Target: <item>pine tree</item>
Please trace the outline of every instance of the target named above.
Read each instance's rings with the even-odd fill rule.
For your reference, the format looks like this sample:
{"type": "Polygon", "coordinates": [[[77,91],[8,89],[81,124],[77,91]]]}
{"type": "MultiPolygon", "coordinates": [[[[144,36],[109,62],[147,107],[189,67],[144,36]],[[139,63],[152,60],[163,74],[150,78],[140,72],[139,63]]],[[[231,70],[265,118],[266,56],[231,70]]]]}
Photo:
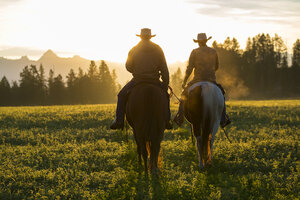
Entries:
{"type": "Polygon", "coordinates": [[[292,63],[291,74],[292,74],[291,78],[293,87],[292,86],[293,93],[298,95],[299,97],[300,91],[300,78],[299,80],[300,74],[300,39],[297,39],[293,46],[293,52],[292,63]]]}
{"type": "Polygon", "coordinates": [[[293,67],[300,68],[300,39],[297,39],[295,43],[293,45],[293,50],[292,65],[293,67]]]}
{"type": "Polygon", "coordinates": [[[44,93],[44,86],[41,82],[41,75],[37,69],[35,65],[30,65],[30,67],[26,66],[20,74],[21,79],[20,80],[20,97],[22,97],[22,105],[41,105],[44,93]]]}
{"type": "Polygon", "coordinates": [[[106,63],[102,60],[100,65],[99,68],[99,83],[101,86],[101,90],[98,92],[101,92],[101,103],[111,103],[114,101],[115,95],[115,88],[112,76],[111,75],[108,67],[106,63]]]}
{"type": "Polygon", "coordinates": [[[65,84],[64,84],[62,76],[60,74],[56,77],[54,77],[54,72],[55,71],[51,70],[49,72],[48,84],[49,92],[49,104],[54,105],[64,104],[66,99],[66,95],[65,84]]]}
{"type": "Polygon", "coordinates": [[[18,106],[16,105],[21,105],[21,100],[22,98],[20,96],[20,89],[18,85],[17,81],[13,81],[12,83],[11,92],[11,105],[18,106]]]}
{"type": "Polygon", "coordinates": [[[50,69],[48,78],[47,83],[48,81],[48,104],[53,104],[55,96],[53,89],[54,77],[54,71],[51,69],[50,69]]]}
{"type": "Polygon", "coordinates": [[[70,71],[66,77],[67,79],[67,97],[68,95],[67,99],[68,103],[75,104],[73,103],[77,103],[76,94],[76,86],[77,78],[75,73],[73,69],[70,69],[70,71]]]}
{"type": "Polygon", "coordinates": [[[0,106],[6,106],[11,105],[11,90],[10,85],[6,77],[4,75],[0,82],[0,106]]]}
{"type": "Polygon", "coordinates": [[[40,97],[40,103],[43,105],[45,105],[46,101],[47,91],[46,80],[45,76],[45,72],[42,63],[39,68],[39,70],[37,76],[37,82],[38,94],[39,92],[38,96],[40,97]]]}
{"type": "Polygon", "coordinates": [[[88,71],[88,76],[91,80],[95,80],[97,77],[97,67],[94,61],[91,61],[88,71]]]}

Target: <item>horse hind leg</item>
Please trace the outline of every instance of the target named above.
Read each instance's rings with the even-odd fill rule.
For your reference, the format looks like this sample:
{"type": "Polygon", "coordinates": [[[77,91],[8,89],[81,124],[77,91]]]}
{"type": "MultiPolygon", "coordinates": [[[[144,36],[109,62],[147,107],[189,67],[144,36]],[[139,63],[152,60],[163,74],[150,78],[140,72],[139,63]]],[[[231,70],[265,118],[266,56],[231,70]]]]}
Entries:
{"type": "Polygon", "coordinates": [[[150,160],[150,165],[151,173],[154,175],[158,175],[159,171],[158,167],[158,163],[160,148],[160,144],[151,144],[151,148],[150,151],[151,149],[150,160]]]}
{"type": "Polygon", "coordinates": [[[197,165],[201,168],[205,167],[204,166],[202,154],[201,143],[201,136],[197,136],[196,139],[198,154],[199,165],[197,165]]]}
{"type": "Polygon", "coordinates": [[[138,157],[139,165],[142,166],[142,158],[140,157],[142,157],[141,153],[142,154],[140,146],[141,145],[137,145],[137,149],[138,157]]]}
{"type": "Polygon", "coordinates": [[[148,162],[147,164],[148,157],[148,153],[146,143],[143,143],[141,147],[141,153],[143,158],[144,164],[145,175],[146,174],[148,174],[148,162]]]}
{"type": "Polygon", "coordinates": [[[208,158],[206,164],[209,168],[212,164],[212,153],[211,149],[212,151],[211,145],[212,135],[210,132],[207,145],[208,149],[207,148],[208,154],[208,158]]]}
{"type": "Polygon", "coordinates": [[[196,139],[196,143],[198,154],[199,165],[197,165],[201,168],[205,167],[204,166],[201,145],[202,140],[201,135],[201,131],[200,127],[196,122],[192,127],[194,135],[196,139]]]}
{"type": "Polygon", "coordinates": [[[135,129],[133,129],[133,132],[135,140],[137,145],[137,149],[138,157],[139,165],[142,166],[142,159],[141,161],[142,157],[141,159],[142,155],[141,142],[137,139],[139,139],[137,136],[135,129]]]}

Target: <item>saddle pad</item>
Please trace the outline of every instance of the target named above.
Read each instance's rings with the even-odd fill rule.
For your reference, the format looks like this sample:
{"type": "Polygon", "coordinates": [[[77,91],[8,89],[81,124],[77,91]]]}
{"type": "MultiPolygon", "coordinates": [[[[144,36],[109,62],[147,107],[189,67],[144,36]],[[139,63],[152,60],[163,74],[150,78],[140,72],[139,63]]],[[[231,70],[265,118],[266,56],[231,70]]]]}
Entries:
{"type": "Polygon", "coordinates": [[[200,81],[202,82],[197,82],[190,86],[188,90],[188,93],[190,93],[193,89],[202,85],[213,84],[211,82],[205,81],[200,81]]]}

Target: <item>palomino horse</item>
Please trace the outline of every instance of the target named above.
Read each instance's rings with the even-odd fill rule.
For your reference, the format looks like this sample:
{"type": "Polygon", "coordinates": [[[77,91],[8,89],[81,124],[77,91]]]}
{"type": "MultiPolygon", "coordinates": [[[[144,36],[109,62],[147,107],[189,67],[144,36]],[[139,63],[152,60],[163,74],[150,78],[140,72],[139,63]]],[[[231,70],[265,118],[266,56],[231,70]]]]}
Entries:
{"type": "Polygon", "coordinates": [[[160,146],[165,128],[167,116],[167,100],[165,92],[157,85],[146,83],[135,85],[131,91],[129,95],[127,104],[126,109],[126,117],[130,125],[133,129],[133,132],[137,146],[138,158],[141,165],[141,156],[143,157],[144,163],[145,172],[148,173],[148,167],[147,162],[148,158],[148,154],[150,154],[150,170],[154,172],[158,171],[158,159],[160,150],[160,146]]]}
{"type": "Polygon", "coordinates": [[[214,138],[220,124],[221,115],[223,110],[224,104],[224,98],[222,93],[220,89],[213,83],[204,81],[196,83],[191,86],[188,91],[188,97],[184,105],[184,113],[187,120],[192,124],[194,136],[196,137],[197,149],[198,149],[199,165],[202,168],[211,165],[214,138]]]}

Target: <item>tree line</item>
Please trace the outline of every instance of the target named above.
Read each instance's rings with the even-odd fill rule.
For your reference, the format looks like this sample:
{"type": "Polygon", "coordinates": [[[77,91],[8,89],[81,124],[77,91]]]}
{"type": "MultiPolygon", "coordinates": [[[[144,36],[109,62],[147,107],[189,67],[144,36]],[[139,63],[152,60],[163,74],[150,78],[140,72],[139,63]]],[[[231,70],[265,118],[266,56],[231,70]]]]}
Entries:
{"type": "Polygon", "coordinates": [[[37,69],[36,65],[25,66],[20,74],[20,78],[19,82],[13,81],[11,86],[5,75],[0,82],[0,106],[37,105],[50,105],[73,104],[85,104],[108,103],[114,103],[116,100],[116,95],[121,86],[116,82],[117,76],[114,69],[111,73],[105,61],[102,61],[98,67],[94,61],[91,62],[87,72],[85,72],[79,67],[77,75],[72,68],[66,77],[66,82],[60,74],[56,75],[52,69],[49,72],[48,78],[46,78],[44,68],[42,64],[37,69]]]}
{"type": "MultiPolygon", "coordinates": [[[[215,40],[212,45],[216,50],[218,54],[220,63],[220,68],[217,72],[217,81],[222,84],[225,88],[229,97],[238,99],[245,98],[251,99],[286,98],[300,97],[300,39],[296,40],[293,46],[290,64],[286,45],[281,37],[276,34],[273,38],[268,34],[259,34],[251,38],[249,36],[245,50],[241,49],[239,43],[236,38],[228,38],[222,43],[217,43],[215,40]]],[[[117,93],[120,89],[120,85],[116,81],[117,76],[115,70],[110,71],[105,61],[101,61],[100,65],[96,66],[95,62],[92,60],[86,73],[79,67],[77,74],[72,68],[66,77],[66,82],[60,74],[56,76],[53,70],[50,70],[48,78],[46,78],[44,68],[41,64],[38,69],[35,65],[25,66],[20,75],[20,81],[13,81],[11,85],[5,76],[0,80],[0,106],[31,105],[84,104],[107,103],[114,103],[117,97],[117,93]]],[[[182,90],[183,73],[181,69],[185,67],[180,68],[176,72],[170,75],[170,84],[174,91],[178,96],[182,90]]]]}
{"type": "MultiPolygon", "coordinates": [[[[297,39],[293,45],[291,58],[291,62],[288,61],[289,57],[286,45],[281,37],[276,34],[273,38],[268,34],[259,34],[251,38],[249,37],[247,41],[246,48],[242,50],[236,38],[228,38],[222,43],[217,43],[215,40],[212,45],[216,50],[218,54],[220,63],[220,68],[217,72],[217,81],[221,83],[225,88],[230,97],[237,98],[259,99],[278,98],[287,98],[300,97],[300,39],[297,39]]],[[[180,68],[171,76],[170,84],[174,89],[174,91],[180,94],[183,74],[180,68]]]]}

